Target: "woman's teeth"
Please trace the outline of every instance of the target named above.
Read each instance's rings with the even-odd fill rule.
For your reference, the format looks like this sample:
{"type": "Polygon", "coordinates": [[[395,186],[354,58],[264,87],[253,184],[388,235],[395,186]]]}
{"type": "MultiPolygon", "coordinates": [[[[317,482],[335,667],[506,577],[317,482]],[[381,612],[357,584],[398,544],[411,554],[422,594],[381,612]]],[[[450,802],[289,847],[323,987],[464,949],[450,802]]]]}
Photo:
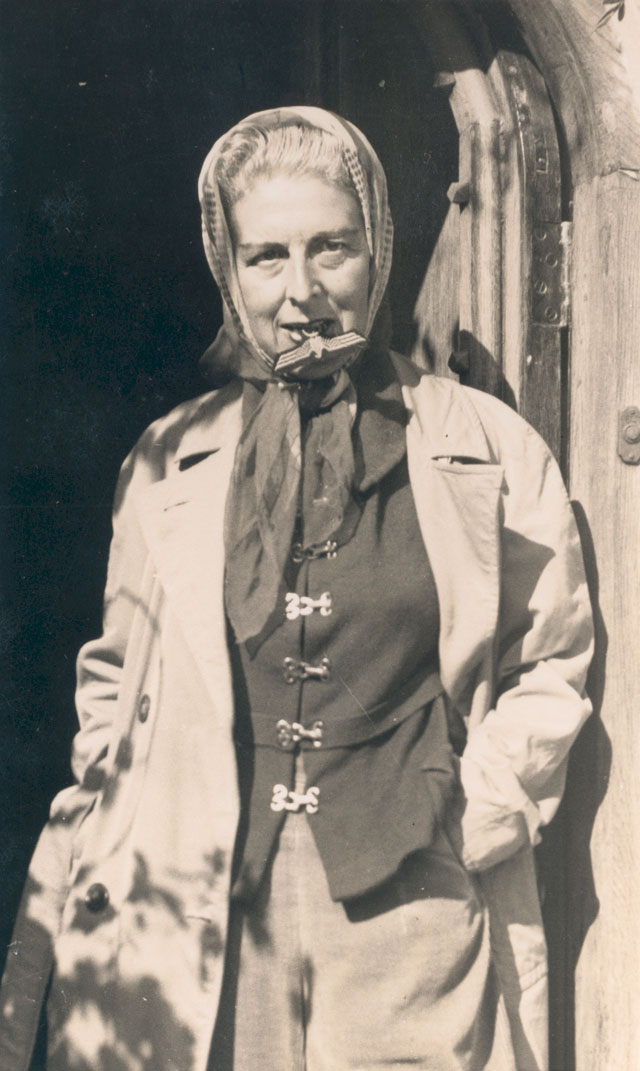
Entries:
{"type": "Polygon", "coordinates": [[[308,322],[296,324],[291,324],[284,325],[288,333],[294,341],[301,342],[305,339],[320,335],[325,335],[330,329],[331,325],[331,321],[327,320],[317,320],[308,322]]]}

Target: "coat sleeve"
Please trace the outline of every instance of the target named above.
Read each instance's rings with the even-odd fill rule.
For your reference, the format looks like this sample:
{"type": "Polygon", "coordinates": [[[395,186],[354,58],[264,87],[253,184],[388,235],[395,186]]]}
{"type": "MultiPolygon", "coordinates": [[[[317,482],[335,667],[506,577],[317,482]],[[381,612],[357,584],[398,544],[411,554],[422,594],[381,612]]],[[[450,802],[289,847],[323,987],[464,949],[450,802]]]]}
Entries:
{"type": "Polygon", "coordinates": [[[105,780],[122,672],[144,566],[144,548],[131,502],[133,485],[149,475],[147,466],[138,457],[140,451],[134,451],[123,465],[116,490],[112,537],[104,605],[104,627],[101,637],[86,644],[77,656],[78,685],[76,697],[79,730],[74,738],[71,763],[76,783],[60,792],[51,804],[49,819],[40,836],[32,858],[8,954],[0,992],[0,1065],[4,1071],[27,1071],[53,958],[53,941],[58,931],[62,910],[67,897],[72,865],[82,839],[82,824],[91,810],[105,780]]]}
{"type": "Polygon", "coordinates": [[[512,411],[484,395],[481,405],[489,409],[489,428],[500,429],[493,446],[505,472],[500,520],[500,610],[494,657],[494,705],[482,720],[471,718],[467,742],[459,764],[464,798],[457,826],[463,860],[470,869],[482,870],[501,862],[520,849],[540,842],[540,827],[549,822],[555,812],[564,788],[568,751],[591,709],[584,690],[593,641],[591,611],[577,527],[558,467],[540,436],[512,411]]]}

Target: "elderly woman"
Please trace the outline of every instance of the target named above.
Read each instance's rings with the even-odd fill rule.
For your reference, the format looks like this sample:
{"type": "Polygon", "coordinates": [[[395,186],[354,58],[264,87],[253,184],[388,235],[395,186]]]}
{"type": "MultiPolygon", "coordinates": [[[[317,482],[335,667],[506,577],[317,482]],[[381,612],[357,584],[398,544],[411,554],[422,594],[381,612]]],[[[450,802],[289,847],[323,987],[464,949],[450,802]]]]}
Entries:
{"type": "Polygon", "coordinates": [[[58,796],[35,854],[5,977],[1,1053],[5,1071],[27,1068],[40,1005],[47,992],[49,1068],[172,1071],[343,1071],[418,1067],[430,1071],[542,1071],[546,1066],[545,952],[531,851],[562,793],[567,751],[590,709],[582,693],[591,644],[590,618],[577,536],[558,470],[541,440],[515,413],[490,397],[423,373],[387,347],[383,306],[391,259],[392,230],[383,171],[367,140],[351,124],[319,109],[300,107],[250,115],[213,146],[199,178],[205,252],[224,301],[225,324],[203,361],[214,391],[184,405],[146,431],[123,468],[116,498],[103,635],[80,652],[74,786],[58,796]]]}

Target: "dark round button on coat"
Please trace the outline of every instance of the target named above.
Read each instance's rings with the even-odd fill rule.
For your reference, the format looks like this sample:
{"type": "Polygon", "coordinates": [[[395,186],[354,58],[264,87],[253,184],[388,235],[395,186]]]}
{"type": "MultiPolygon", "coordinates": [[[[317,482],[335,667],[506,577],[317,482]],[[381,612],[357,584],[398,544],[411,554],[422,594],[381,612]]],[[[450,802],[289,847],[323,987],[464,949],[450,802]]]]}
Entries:
{"type": "Polygon", "coordinates": [[[88,910],[94,913],[98,913],[105,909],[109,903],[109,893],[107,888],[101,883],[94,883],[88,889],[85,896],[85,904],[88,910]]]}
{"type": "Polygon", "coordinates": [[[148,694],[143,694],[139,700],[138,711],[138,718],[140,722],[144,723],[147,719],[150,711],[151,701],[148,694]]]}

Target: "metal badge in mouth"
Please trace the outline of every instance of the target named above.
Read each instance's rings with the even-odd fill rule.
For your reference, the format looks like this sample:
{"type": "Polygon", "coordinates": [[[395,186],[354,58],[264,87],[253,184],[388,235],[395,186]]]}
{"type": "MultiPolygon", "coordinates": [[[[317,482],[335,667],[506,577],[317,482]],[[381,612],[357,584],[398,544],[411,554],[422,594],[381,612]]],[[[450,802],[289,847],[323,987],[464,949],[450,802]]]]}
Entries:
{"type": "Polygon", "coordinates": [[[293,349],[286,351],[277,358],[273,370],[284,378],[316,379],[326,377],[338,369],[350,364],[361,351],[367,343],[367,339],[355,332],[352,331],[330,338],[315,334],[293,349]]]}

